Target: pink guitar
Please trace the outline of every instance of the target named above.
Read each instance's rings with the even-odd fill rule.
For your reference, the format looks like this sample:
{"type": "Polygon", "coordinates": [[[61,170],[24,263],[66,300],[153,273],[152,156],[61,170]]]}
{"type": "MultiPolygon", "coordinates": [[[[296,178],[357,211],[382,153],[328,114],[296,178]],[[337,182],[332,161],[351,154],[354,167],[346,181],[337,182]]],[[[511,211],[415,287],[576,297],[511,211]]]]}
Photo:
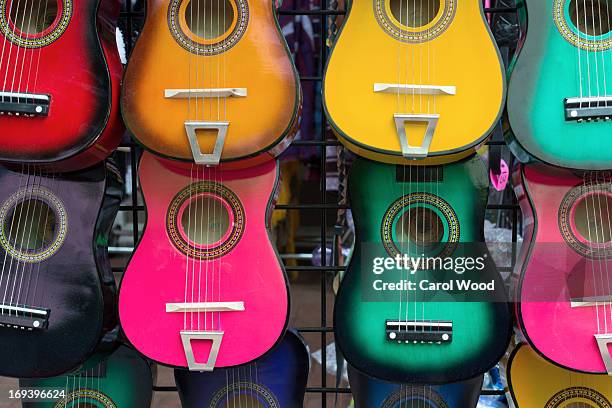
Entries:
{"type": "Polygon", "coordinates": [[[552,362],[570,369],[591,373],[612,373],[612,361],[610,347],[612,340],[612,172],[588,172],[583,174],[539,164],[520,167],[514,174],[515,189],[524,215],[526,232],[519,262],[519,274],[515,290],[518,322],[531,345],[542,355],[552,362]]]}
{"type": "Polygon", "coordinates": [[[147,226],[122,280],[119,298],[119,313],[123,330],[134,347],[149,358],[163,364],[200,371],[209,371],[216,367],[227,367],[247,363],[263,355],[275,345],[285,330],[288,314],[288,290],[286,276],[268,236],[268,221],[278,184],[279,168],[274,160],[245,170],[228,170],[223,168],[192,165],[188,168],[177,167],[175,162],[144,153],[140,163],[140,180],[147,207],[147,226]]]}

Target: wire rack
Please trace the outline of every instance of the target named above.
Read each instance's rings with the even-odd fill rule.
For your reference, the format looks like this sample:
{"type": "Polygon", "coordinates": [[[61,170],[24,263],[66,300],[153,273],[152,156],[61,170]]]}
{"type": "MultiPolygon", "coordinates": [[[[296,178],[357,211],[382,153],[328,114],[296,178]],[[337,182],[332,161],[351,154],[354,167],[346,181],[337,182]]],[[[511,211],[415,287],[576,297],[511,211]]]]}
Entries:
{"type": "MultiPolygon", "coordinates": [[[[332,266],[332,259],[336,259],[338,248],[333,243],[339,228],[334,228],[336,212],[350,208],[341,199],[330,200],[327,187],[328,169],[326,165],[329,160],[328,147],[340,145],[338,141],[330,137],[328,124],[323,113],[322,106],[318,106],[319,118],[316,131],[316,140],[295,140],[291,147],[309,147],[317,150],[318,183],[320,192],[315,202],[277,205],[274,209],[317,213],[317,239],[321,255],[320,265],[285,265],[286,272],[314,273],[320,275],[320,317],[318,327],[296,327],[300,333],[320,334],[321,364],[312,369],[321,369],[320,384],[309,384],[305,392],[319,396],[321,407],[335,406],[335,396],[350,393],[350,388],[329,383],[327,375],[328,357],[325,351],[333,332],[332,322],[328,315],[328,296],[332,279],[337,273],[346,270],[345,266],[332,266]]],[[[309,17],[313,25],[317,51],[313,56],[316,66],[315,75],[300,75],[303,84],[310,82],[320,84],[329,52],[329,45],[337,27],[336,19],[344,15],[343,3],[336,0],[320,0],[320,4],[309,8],[300,8],[299,1],[294,1],[295,8],[277,8],[278,16],[287,16],[295,21],[302,17],[309,17]]],[[[128,184],[131,190],[129,203],[122,205],[119,211],[129,213],[132,225],[131,238],[134,248],[142,232],[141,222],[145,217],[145,209],[140,199],[137,166],[140,148],[132,142],[124,142],[119,150],[124,157],[119,157],[127,166],[128,184]]],[[[519,220],[520,210],[510,188],[490,199],[487,208],[487,217],[511,229],[512,242],[516,244],[520,228],[519,220]]],[[[119,25],[124,35],[126,55],[130,54],[144,21],[145,9],[144,0],[126,0],[121,12],[119,25]]],[[[499,16],[516,16],[517,10],[513,0],[492,0],[485,12],[491,23],[499,16]]],[[[501,149],[508,161],[512,160],[502,137],[497,136],[487,143],[491,147],[501,149]]],[[[516,47],[517,38],[498,38],[498,45],[511,53],[516,47]]],[[[513,244],[513,253],[510,265],[500,267],[501,272],[511,272],[517,259],[513,244]]],[[[176,387],[154,386],[154,392],[176,392],[176,387]]],[[[482,395],[500,395],[503,391],[483,390],[482,395]]],[[[113,271],[119,274],[123,273],[125,265],[113,266],[113,271]]],[[[316,102],[321,105],[320,97],[316,102]]]]}

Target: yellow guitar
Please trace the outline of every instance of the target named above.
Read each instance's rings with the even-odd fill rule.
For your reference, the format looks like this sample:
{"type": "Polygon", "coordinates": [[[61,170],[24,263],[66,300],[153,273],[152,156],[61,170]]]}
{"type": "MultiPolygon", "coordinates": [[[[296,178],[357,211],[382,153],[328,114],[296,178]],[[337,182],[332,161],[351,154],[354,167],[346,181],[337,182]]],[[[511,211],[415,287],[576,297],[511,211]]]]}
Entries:
{"type": "Polygon", "coordinates": [[[606,375],[586,374],[575,372],[561,368],[549,362],[540,356],[528,345],[519,345],[510,358],[508,369],[508,381],[514,403],[517,408],[612,408],[612,378],[606,375]]]}
{"type": "Polygon", "coordinates": [[[353,152],[371,159],[391,163],[405,163],[406,159],[422,159],[416,164],[432,164],[458,160],[471,154],[484,142],[500,116],[505,96],[505,80],[501,59],[484,16],[481,0],[353,0],[348,5],[348,17],[334,46],[326,71],[324,86],[325,109],[333,129],[343,143],[353,152]]]}

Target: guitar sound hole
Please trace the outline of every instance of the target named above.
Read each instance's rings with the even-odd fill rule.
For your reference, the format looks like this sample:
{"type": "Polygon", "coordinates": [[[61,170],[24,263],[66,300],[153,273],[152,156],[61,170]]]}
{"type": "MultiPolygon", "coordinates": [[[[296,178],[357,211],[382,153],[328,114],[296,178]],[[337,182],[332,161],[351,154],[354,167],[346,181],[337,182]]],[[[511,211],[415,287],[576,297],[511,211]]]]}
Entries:
{"type": "Polygon", "coordinates": [[[443,237],[444,231],[444,226],[442,220],[435,211],[425,207],[412,207],[399,218],[395,227],[397,236],[400,242],[412,242],[418,245],[431,246],[440,243],[443,237]]]}
{"type": "Polygon", "coordinates": [[[5,220],[4,230],[9,238],[9,244],[19,252],[37,252],[51,245],[56,235],[56,218],[52,209],[45,203],[39,200],[34,199],[30,199],[20,202],[14,209],[9,217],[5,220]]]}
{"type": "Polygon", "coordinates": [[[432,22],[437,15],[440,9],[440,0],[390,0],[390,4],[391,12],[395,19],[405,26],[413,28],[416,28],[424,26],[432,22]]]}
{"type": "Polygon", "coordinates": [[[573,24],[581,33],[592,36],[599,36],[604,35],[611,31],[612,17],[612,1],[606,0],[570,0],[569,14],[573,24]]]}
{"type": "Polygon", "coordinates": [[[185,209],[181,217],[181,225],[185,234],[190,241],[198,245],[203,246],[211,245],[220,241],[226,234],[230,226],[230,217],[227,209],[219,200],[209,196],[202,196],[191,201],[185,209]]]}
{"type": "Polygon", "coordinates": [[[234,10],[229,0],[191,0],[185,10],[185,17],[189,30],[197,36],[206,40],[212,40],[220,37],[229,31],[235,18],[234,14],[234,10]]]}
{"type": "Polygon", "coordinates": [[[265,408],[269,408],[260,402],[258,398],[257,399],[255,395],[242,394],[238,395],[230,396],[229,399],[224,406],[224,408],[242,407],[265,408]]]}
{"type": "Polygon", "coordinates": [[[56,20],[59,11],[58,0],[19,1],[13,0],[8,6],[10,12],[11,22],[19,31],[28,35],[38,35],[48,30],[56,20]]]}
{"type": "Polygon", "coordinates": [[[610,211],[612,211],[612,197],[606,194],[600,193],[596,193],[583,197],[576,205],[574,211],[574,222],[577,232],[585,239],[589,242],[599,244],[609,243],[612,239],[612,231],[610,227],[612,223],[610,211]]]}

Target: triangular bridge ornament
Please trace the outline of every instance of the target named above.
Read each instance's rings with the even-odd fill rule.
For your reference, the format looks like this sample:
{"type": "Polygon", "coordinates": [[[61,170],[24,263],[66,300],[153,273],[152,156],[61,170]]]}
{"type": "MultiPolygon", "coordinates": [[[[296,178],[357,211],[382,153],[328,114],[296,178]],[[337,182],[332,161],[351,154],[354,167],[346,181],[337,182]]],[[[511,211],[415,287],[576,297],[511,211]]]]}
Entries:
{"type": "Polygon", "coordinates": [[[192,153],[193,158],[196,164],[211,166],[215,166],[219,164],[225,141],[229,125],[229,122],[219,121],[185,121],[185,127],[192,153]],[[213,151],[212,153],[202,153],[197,136],[197,130],[217,130],[217,135],[213,151]]]}
{"type": "Polygon", "coordinates": [[[428,156],[430,147],[440,116],[439,114],[399,114],[395,113],[394,117],[397,133],[401,146],[402,156],[408,159],[423,159],[428,156]],[[405,125],[408,122],[427,122],[427,128],[421,146],[413,146],[409,144],[406,132],[405,125]]]}
{"type": "Polygon", "coordinates": [[[612,342],[612,334],[595,334],[595,337],[606,371],[608,375],[612,375],[612,358],[610,354],[610,351],[608,347],[612,342]]]}
{"type": "Polygon", "coordinates": [[[224,332],[222,331],[180,331],[180,334],[187,362],[188,368],[191,371],[212,371],[215,367],[216,362],[224,332]],[[193,340],[211,340],[212,342],[207,363],[196,362],[195,356],[191,342],[193,340]]]}

